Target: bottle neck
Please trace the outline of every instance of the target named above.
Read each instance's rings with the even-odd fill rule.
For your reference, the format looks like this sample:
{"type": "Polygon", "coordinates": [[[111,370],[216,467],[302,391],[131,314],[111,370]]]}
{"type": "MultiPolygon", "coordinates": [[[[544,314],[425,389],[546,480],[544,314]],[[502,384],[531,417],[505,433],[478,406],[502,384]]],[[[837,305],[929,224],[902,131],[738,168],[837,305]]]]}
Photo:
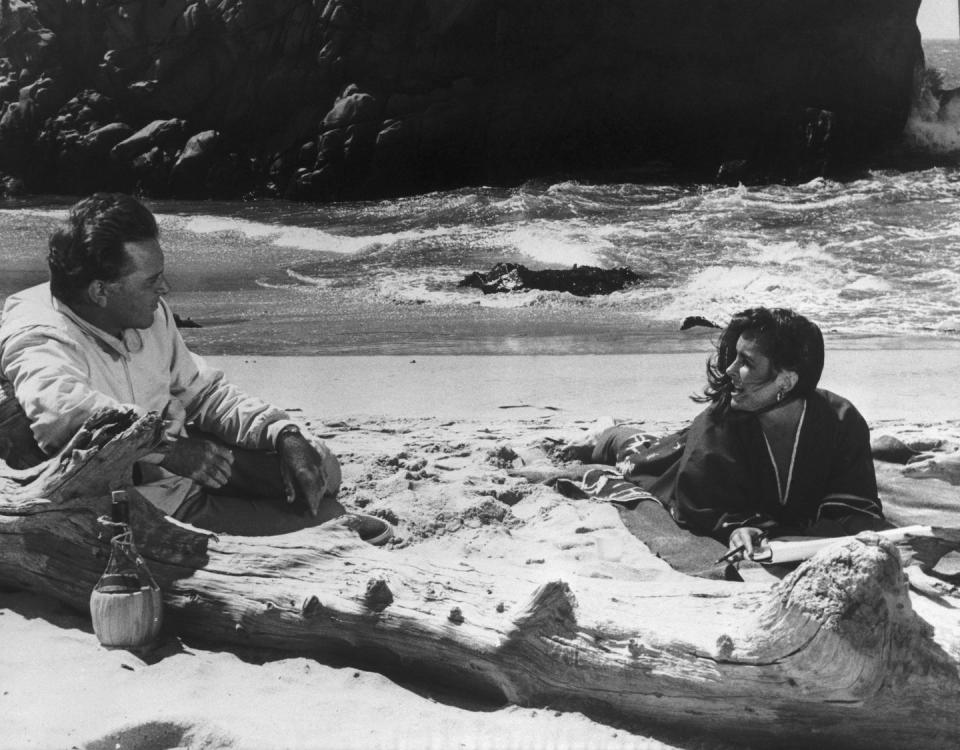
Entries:
{"type": "Polygon", "coordinates": [[[111,520],[114,524],[112,538],[115,539],[119,536],[129,531],[129,503],[125,491],[121,490],[111,492],[111,520]]]}

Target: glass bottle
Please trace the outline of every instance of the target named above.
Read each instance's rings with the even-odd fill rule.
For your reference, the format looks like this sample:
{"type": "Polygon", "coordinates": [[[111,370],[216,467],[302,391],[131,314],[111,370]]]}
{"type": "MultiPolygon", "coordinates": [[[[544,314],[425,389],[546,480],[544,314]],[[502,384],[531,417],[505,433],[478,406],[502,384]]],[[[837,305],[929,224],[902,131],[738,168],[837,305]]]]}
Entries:
{"type": "Polygon", "coordinates": [[[94,631],[102,645],[112,647],[136,648],[146,646],[157,637],[162,623],[162,594],[135,546],[129,524],[129,503],[124,490],[112,492],[111,521],[100,518],[102,524],[111,526],[111,552],[106,568],[91,593],[90,605],[94,631]]]}
{"type": "Polygon", "coordinates": [[[111,501],[111,551],[106,568],[95,586],[95,590],[105,593],[128,593],[140,590],[141,584],[135,559],[136,553],[129,525],[129,503],[123,490],[112,492],[111,501]]]}

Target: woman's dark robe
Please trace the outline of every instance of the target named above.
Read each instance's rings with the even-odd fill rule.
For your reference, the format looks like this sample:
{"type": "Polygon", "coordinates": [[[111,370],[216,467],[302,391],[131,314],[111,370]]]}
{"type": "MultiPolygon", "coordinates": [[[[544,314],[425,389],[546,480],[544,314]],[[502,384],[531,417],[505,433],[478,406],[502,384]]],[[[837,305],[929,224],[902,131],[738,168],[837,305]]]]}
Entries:
{"type": "Polygon", "coordinates": [[[805,399],[806,405],[786,496],[781,502],[775,467],[756,415],[729,411],[722,419],[715,418],[712,407],[701,413],[690,426],[681,457],[654,481],[642,481],[648,457],[641,452],[634,456],[624,478],[641,483],[660,500],[680,526],[725,542],[733,530],[746,525],[767,530],[771,537],[788,535],[835,536],[884,527],[882,509],[878,496],[868,426],[851,402],[825,390],[818,390],[805,399]]]}
{"type": "Polygon", "coordinates": [[[699,415],[688,428],[657,441],[624,424],[601,434],[591,461],[616,465],[616,469],[589,470],[580,484],[558,479],[556,489],[571,497],[601,497],[617,503],[626,526],[658,555],[683,572],[710,577],[731,574],[713,565],[734,529],[745,525],[764,529],[772,536],[839,536],[891,527],[884,519],[878,496],[867,423],[850,402],[828,391],[818,390],[807,398],[788,491],[781,504],[775,468],[756,414],[731,411],[719,419],[711,406],[699,415]]]}

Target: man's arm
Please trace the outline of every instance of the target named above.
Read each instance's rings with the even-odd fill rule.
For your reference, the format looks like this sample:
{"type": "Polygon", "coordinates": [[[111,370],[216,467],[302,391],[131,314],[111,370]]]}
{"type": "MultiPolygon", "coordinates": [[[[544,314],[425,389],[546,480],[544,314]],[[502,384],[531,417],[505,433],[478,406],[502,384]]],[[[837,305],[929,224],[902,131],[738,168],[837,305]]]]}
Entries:
{"type": "MultiPolygon", "coordinates": [[[[339,462],[322,441],[306,438],[284,411],[245,393],[237,386],[227,381],[221,371],[211,367],[200,357],[190,353],[175,327],[170,333],[174,344],[171,366],[172,381],[171,393],[185,405],[187,419],[202,431],[215,435],[228,444],[250,449],[275,450],[279,453],[288,499],[303,498],[316,516],[325,498],[330,498],[338,491],[341,479],[339,462]]],[[[210,454],[202,467],[193,467],[189,476],[208,486],[219,486],[213,482],[230,467],[223,465],[225,457],[219,455],[214,446],[193,446],[188,453],[197,456],[210,454]],[[204,471],[208,476],[203,476],[197,471],[204,471]]],[[[182,465],[176,470],[178,446],[175,442],[171,449],[171,457],[164,466],[178,474],[186,469],[182,465]]]]}
{"type": "MultiPolygon", "coordinates": [[[[186,421],[202,431],[215,435],[229,445],[256,450],[273,450],[281,427],[293,423],[286,412],[256,397],[247,394],[226,379],[223,372],[207,364],[203,359],[189,351],[174,323],[172,314],[167,314],[167,334],[171,346],[170,365],[170,393],[185,407],[186,421]]],[[[169,308],[164,304],[165,312],[169,313],[169,308]]]]}
{"type": "Polygon", "coordinates": [[[76,344],[51,329],[36,327],[10,337],[5,341],[0,362],[0,370],[13,386],[16,396],[28,418],[35,438],[42,450],[49,455],[60,449],[75,433],[89,416],[102,408],[123,408],[143,412],[132,404],[122,403],[91,387],[85,357],[76,344]]]}

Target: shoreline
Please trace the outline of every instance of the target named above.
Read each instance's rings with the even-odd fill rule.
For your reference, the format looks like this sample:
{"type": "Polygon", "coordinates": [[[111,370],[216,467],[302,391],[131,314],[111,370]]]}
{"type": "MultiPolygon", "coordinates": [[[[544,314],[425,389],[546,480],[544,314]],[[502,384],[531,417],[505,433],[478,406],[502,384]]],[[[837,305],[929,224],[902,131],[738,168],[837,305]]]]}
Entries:
{"type": "MultiPolygon", "coordinates": [[[[204,358],[247,392],[303,415],[326,420],[353,416],[434,417],[445,419],[498,419],[535,418],[550,415],[566,420],[590,420],[606,415],[647,422],[680,423],[694,417],[703,407],[688,397],[702,390],[708,350],[696,352],[657,352],[645,354],[568,355],[465,355],[209,356],[204,358]]],[[[869,349],[845,343],[829,347],[820,386],[852,400],[870,424],[889,421],[920,423],[960,420],[960,407],[954,370],[960,346],[869,349]]]]}

